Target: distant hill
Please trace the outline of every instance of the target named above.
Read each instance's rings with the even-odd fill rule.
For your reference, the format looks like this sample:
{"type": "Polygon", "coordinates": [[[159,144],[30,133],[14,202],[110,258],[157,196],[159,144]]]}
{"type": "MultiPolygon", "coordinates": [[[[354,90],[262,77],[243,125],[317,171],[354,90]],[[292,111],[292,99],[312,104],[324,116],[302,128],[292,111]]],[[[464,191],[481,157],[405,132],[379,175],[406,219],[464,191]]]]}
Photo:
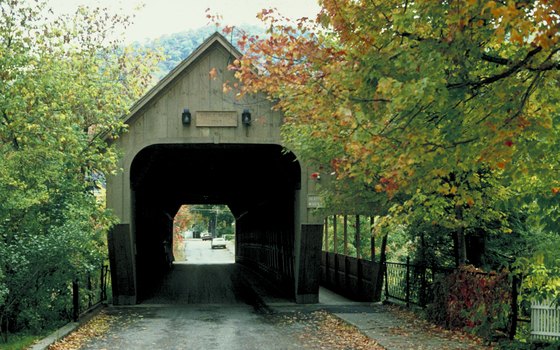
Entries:
{"type": "MultiPolygon", "coordinates": [[[[210,36],[215,32],[222,30],[212,26],[200,28],[162,36],[158,38],[134,43],[134,47],[145,49],[162,50],[165,56],[165,60],[158,65],[159,70],[154,74],[154,78],[159,80],[186,58],[200,45],[210,36]]],[[[257,35],[261,35],[265,32],[261,27],[253,26],[245,26],[240,28],[248,34],[257,35]]],[[[226,35],[235,46],[239,37],[239,31],[235,30],[232,34],[226,35]]]]}

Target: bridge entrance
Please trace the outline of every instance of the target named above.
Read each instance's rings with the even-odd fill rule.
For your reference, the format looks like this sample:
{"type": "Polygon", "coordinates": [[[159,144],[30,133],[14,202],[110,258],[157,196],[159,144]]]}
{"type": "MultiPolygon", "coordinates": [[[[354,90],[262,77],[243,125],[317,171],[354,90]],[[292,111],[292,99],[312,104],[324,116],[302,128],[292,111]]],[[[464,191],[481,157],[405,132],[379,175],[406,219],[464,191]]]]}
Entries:
{"type": "Polygon", "coordinates": [[[272,274],[279,284],[289,289],[293,288],[294,233],[295,229],[295,196],[300,187],[300,167],[293,154],[286,152],[279,145],[199,144],[152,145],[144,149],[136,156],[131,167],[132,213],[136,239],[136,259],[138,295],[141,300],[145,292],[150,292],[150,287],[156,285],[168,266],[167,251],[172,240],[173,218],[182,204],[224,204],[229,207],[236,221],[236,260],[272,274]]]}
{"type": "Polygon", "coordinates": [[[120,220],[108,236],[114,304],[134,304],[143,299],[161,277],[168,264],[165,245],[172,239],[173,217],[182,204],[226,204],[235,218],[236,262],[265,275],[280,288],[288,291],[288,295],[300,303],[318,302],[322,219],[314,216],[314,208],[320,205],[316,191],[316,181],[308,177],[314,170],[299,161],[296,155],[284,148],[280,135],[283,115],[273,109],[266,96],[256,95],[238,99],[233,92],[222,89],[225,83],[236,81],[227,66],[241,55],[224,37],[215,33],[134,105],[125,121],[129,132],[111,141],[122,150],[121,173],[107,178],[107,204],[120,220]]]}

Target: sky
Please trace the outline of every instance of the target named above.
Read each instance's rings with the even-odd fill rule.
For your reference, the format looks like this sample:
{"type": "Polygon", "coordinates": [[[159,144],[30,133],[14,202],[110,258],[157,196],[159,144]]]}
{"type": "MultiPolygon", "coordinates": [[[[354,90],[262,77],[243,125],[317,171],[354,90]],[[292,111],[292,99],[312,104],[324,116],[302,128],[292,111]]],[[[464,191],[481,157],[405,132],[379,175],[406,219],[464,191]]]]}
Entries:
{"type": "Polygon", "coordinates": [[[108,7],[113,11],[129,14],[136,13],[135,24],[128,28],[125,37],[127,42],[142,41],[147,38],[156,38],[162,35],[175,33],[208,25],[205,11],[210,7],[210,13],[223,15],[223,25],[261,24],[256,18],[256,14],[263,9],[275,8],[283,15],[289,18],[315,17],[319,10],[318,0],[51,0],[47,3],[57,13],[67,13],[72,12],[80,5],[88,5],[108,7]]]}

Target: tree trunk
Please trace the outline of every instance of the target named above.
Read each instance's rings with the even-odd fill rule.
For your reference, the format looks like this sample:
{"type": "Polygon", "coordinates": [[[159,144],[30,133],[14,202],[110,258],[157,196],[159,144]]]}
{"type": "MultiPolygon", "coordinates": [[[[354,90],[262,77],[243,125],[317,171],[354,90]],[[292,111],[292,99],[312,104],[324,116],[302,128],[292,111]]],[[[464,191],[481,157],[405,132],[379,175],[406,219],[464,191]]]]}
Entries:
{"type": "MultiPolygon", "coordinates": [[[[466,246],[466,241],[464,233],[464,229],[461,225],[454,233],[455,237],[454,236],[455,246],[455,254],[456,266],[458,267],[466,265],[467,261],[466,246]]],[[[456,216],[457,220],[461,222],[463,218],[463,209],[461,206],[457,205],[455,209],[456,211],[456,216]]]]}
{"type": "Polygon", "coordinates": [[[478,267],[484,266],[484,259],[486,247],[486,234],[482,230],[478,230],[478,231],[472,234],[465,238],[466,244],[466,254],[468,263],[478,267]]]}
{"type": "Polygon", "coordinates": [[[377,274],[375,282],[374,291],[374,300],[377,301],[381,300],[381,296],[383,288],[383,284],[386,265],[385,267],[386,258],[387,235],[383,235],[380,250],[380,256],[377,274]]]}
{"type": "Polygon", "coordinates": [[[0,315],[0,332],[2,336],[2,339],[4,343],[7,343],[9,339],[8,338],[8,325],[9,327],[8,320],[8,316],[5,317],[5,328],[3,328],[4,319],[4,315],[0,315]]]}

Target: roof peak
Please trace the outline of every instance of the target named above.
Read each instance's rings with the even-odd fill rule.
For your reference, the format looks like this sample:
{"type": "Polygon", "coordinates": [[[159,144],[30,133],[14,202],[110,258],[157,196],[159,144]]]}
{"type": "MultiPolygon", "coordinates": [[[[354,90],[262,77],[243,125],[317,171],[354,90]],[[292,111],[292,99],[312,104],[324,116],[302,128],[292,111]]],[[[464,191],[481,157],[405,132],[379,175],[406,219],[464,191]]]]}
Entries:
{"type": "Polygon", "coordinates": [[[242,56],[241,52],[220,33],[216,31],[211,35],[186,58],[173,69],[154,86],[132,105],[129,113],[125,118],[125,123],[131,120],[137,112],[138,112],[142,109],[153,99],[179,76],[185,70],[195,61],[215,44],[219,44],[237,59],[242,56]]]}

